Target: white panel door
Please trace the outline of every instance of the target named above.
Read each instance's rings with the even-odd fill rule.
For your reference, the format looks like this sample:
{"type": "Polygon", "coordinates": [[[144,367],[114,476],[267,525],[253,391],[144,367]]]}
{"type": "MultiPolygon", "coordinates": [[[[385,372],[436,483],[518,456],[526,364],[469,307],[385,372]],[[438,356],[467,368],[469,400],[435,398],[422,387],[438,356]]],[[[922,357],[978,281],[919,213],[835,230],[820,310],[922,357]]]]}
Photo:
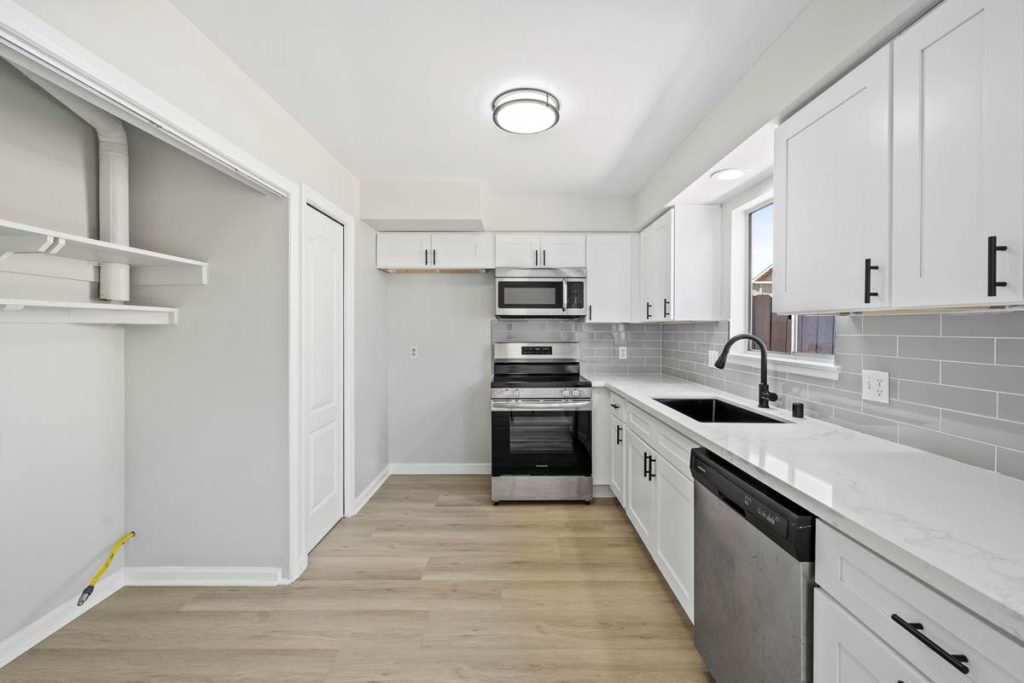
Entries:
{"type": "Polygon", "coordinates": [[[495,237],[495,266],[501,268],[529,268],[540,267],[541,247],[541,236],[537,233],[497,233],[495,237]]]}
{"type": "Polygon", "coordinates": [[[304,205],[301,226],[301,260],[302,278],[301,301],[302,329],[301,347],[302,445],[302,479],[304,487],[305,545],[307,551],[315,546],[343,516],[343,270],[343,226],[310,207],[304,205]]]}
{"type": "Polygon", "coordinates": [[[630,234],[591,234],[586,236],[588,322],[631,322],[632,318],[633,286],[632,251],[635,236],[630,234]]]}
{"type": "Polygon", "coordinates": [[[661,321],[671,318],[673,234],[674,211],[668,211],[640,233],[640,321],[661,321]]]}
{"type": "Polygon", "coordinates": [[[431,235],[427,233],[377,233],[377,267],[381,269],[422,269],[431,267],[431,235]]]}
{"type": "Polygon", "coordinates": [[[1024,238],[1024,4],[1019,0],[946,0],[894,41],[893,303],[900,308],[938,306],[1017,303],[1022,301],[1022,249],[1024,238]],[[995,252],[994,281],[1007,283],[989,290],[989,238],[1007,250],[995,252]]]}
{"type": "Polygon", "coordinates": [[[927,683],[927,679],[892,650],[877,636],[849,614],[826,593],[820,588],[814,588],[813,651],[813,680],[835,683],[927,683]]]}
{"type": "Polygon", "coordinates": [[[694,616],[694,484],[688,473],[681,471],[662,458],[655,466],[657,523],[656,528],[657,537],[655,557],[663,574],[683,608],[692,620],[694,616]]]}
{"type": "Polygon", "coordinates": [[[541,266],[551,268],[581,268],[587,266],[586,240],[586,234],[565,234],[547,233],[541,235],[541,266]]]}
{"type": "Polygon", "coordinates": [[[890,193],[891,47],[885,46],[777,128],[775,135],[775,200],[774,221],[775,249],[773,307],[777,313],[867,310],[889,306],[890,193]]]}
{"type": "Polygon", "coordinates": [[[494,248],[494,234],[464,233],[432,233],[431,238],[431,264],[439,268],[456,269],[490,269],[495,267],[494,248]]]}
{"type": "Polygon", "coordinates": [[[654,452],[644,442],[631,431],[627,431],[626,442],[627,498],[626,511],[640,537],[652,552],[656,519],[654,485],[648,476],[649,464],[654,452]]]}
{"type": "MultiPolygon", "coordinates": [[[[622,422],[613,415],[609,421],[610,468],[609,483],[612,492],[621,504],[625,505],[624,486],[625,462],[625,429],[622,422]]],[[[613,394],[611,401],[616,400],[613,394]]]]}

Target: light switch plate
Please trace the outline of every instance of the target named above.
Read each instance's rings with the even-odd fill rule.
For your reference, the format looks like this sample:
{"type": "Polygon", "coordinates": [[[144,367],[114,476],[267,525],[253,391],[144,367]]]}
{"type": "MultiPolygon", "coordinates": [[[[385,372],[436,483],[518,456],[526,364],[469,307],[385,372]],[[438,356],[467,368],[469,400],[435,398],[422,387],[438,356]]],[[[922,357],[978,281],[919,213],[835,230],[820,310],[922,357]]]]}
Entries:
{"type": "Polygon", "coordinates": [[[889,380],[889,373],[882,371],[876,371],[864,370],[862,373],[862,398],[867,401],[885,404],[890,403],[889,380]]]}
{"type": "Polygon", "coordinates": [[[624,346],[618,347],[619,356],[618,354],[619,359],[627,359],[628,353],[628,347],[624,346]]]}

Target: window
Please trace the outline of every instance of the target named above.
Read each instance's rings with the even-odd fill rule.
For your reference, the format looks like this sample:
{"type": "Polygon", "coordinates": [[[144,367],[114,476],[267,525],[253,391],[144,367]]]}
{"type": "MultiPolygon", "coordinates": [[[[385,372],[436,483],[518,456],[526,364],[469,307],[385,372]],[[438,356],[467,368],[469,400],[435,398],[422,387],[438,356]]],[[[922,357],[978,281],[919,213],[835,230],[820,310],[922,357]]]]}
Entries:
{"type": "Polygon", "coordinates": [[[749,285],[748,326],[749,332],[763,339],[771,352],[807,354],[834,354],[834,316],[802,315],[779,315],[773,311],[772,289],[774,254],[774,203],[767,203],[747,212],[748,261],[747,280],[749,285]]]}

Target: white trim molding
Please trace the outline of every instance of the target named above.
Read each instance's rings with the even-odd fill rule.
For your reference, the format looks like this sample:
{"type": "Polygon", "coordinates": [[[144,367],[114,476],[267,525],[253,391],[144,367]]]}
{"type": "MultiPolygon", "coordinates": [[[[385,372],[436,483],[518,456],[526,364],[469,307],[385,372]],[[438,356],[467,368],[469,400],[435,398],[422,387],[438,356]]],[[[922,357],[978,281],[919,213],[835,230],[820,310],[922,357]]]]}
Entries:
{"type": "Polygon", "coordinates": [[[208,587],[225,586],[251,587],[256,586],[274,586],[282,584],[282,573],[279,567],[216,567],[158,566],[148,567],[126,567],[124,571],[124,586],[204,586],[208,587]]]}
{"type": "Polygon", "coordinates": [[[92,595],[82,607],[76,605],[79,597],[77,593],[71,598],[35,621],[0,641],[0,669],[30,649],[112,595],[125,586],[125,576],[123,570],[118,570],[108,575],[98,582],[92,595]]]}
{"type": "MultiPolygon", "coordinates": [[[[831,356],[823,356],[819,359],[798,355],[768,353],[768,371],[784,372],[793,375],[797,375],[822,379],[837,380],[841,369],[834,361],[831,356]]],[[[760,369],[760,353],[734,351],[729,355],[727,364],[738,365],[745,368],[760,369]]],[[[719,354],[717,350],[708,350],[708,365],[712,367],[719,354]]]]}
{"type": "Polygon", "coordinates": [[[389,465],[384,467],[380,473],[374,479],[358,496],[354,496],[351,508],[346,504],[346,517],[352,517],[358,514],[363,508],[376,494],[391,475],[391,466],[389,465]]]}
{"type": "Polygon", "coordinates": [[[491,462],[481,463],[391,463],[390,468],[392,475],[479,475],[491,473],[491,462]]]}

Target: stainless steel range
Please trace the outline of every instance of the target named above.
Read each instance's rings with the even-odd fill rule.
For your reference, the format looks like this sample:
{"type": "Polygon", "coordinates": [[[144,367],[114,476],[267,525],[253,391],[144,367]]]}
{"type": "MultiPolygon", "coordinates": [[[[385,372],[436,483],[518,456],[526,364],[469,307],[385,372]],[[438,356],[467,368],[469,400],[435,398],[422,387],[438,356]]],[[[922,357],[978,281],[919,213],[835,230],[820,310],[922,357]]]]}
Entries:
{"type": "Polygon", "coordinates": [[[592,434],[591,382],[579,375],[580,349],[577,342],[507,342],[494,344],[494,374],[491,393],[492,445],[492,498],[494,502],[521,500],[572,500],[590,502],[593,494],[591,450],[592,434]]]}

